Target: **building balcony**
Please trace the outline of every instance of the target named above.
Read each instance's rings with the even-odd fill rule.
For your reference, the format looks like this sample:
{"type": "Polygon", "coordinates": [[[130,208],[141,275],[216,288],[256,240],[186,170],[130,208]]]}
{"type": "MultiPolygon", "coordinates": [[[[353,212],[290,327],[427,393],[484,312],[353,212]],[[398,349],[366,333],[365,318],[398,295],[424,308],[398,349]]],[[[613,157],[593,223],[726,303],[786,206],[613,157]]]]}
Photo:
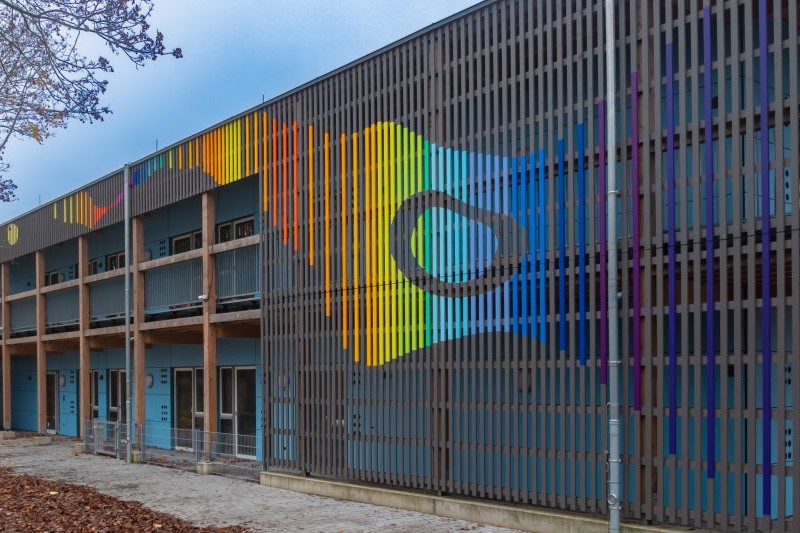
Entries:
{"type": "Polygon", "coordinates": [[[202,311],[202,301],[200,297],[203,293],[202,282],[202,259],[197,258],[147,270],[144,274],[145,282],[144,307],[146,321],[159,320],[199,315],[202,311]]]}
{"type": "Polygon", "coordinates": [[[221,252],[215,255],[216,266],[217,312],[223,312],[257,308],[260,300],[259,249],[256,245],[221,252]]]}
{"type": "Polygon", "coordinates": [[[36,297],[34,296],[9,302],[10,322],[10,330],[9,334],[11,338],[32,336],[36,335],[37,324],[36,323],[36,297]]]}
{"type": "Polygon", "coordinates": [[[54,333],[66,331],[74,331],[78,329],[79,323],[79,300],[77,287],[70,287],[62,290],[50,292],[45,295],[46,311],[45,319],[46,333],[54,333]]]}
{"type": "Polygon", "coordinates": [[[124,324],[124,316],[125,312],[124,301],[124,276],[119,276],[97,281],[89,284],[90,327],[103,327],[124,324]]]}

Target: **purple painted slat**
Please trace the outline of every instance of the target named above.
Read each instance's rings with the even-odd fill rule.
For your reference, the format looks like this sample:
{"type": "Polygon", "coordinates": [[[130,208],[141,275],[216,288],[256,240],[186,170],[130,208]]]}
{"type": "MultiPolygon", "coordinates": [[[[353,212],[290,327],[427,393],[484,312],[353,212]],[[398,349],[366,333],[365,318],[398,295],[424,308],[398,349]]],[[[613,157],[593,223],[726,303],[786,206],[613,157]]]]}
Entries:
{"type": "Polygon", "coordinates": [[[760,118],[761,212],[761,248],[762,270],[762,393],[763,426],[762,464],[763,470],[762,482],[763,504],[763,514],[769,516],[771,512],[771,477],[772,427],[771,420],[772,392],[771,373],[772,369],[771,324],[771,291],[770,282],[771,278],[770,257],[770,214],[769,160],[768,91],[768,68],[767,21],[768,17],[766,0],[759,0],[759,56],[760,118]]]}
{"type": "Polygon", "coordinates": [[[632,188],[631,192],[632,210],[632,222],[633,252],[632,256],[633,312],[633,397],[635,411],[641,411],[641,305],[640,282],[640,233],[639,224],[640,220],[639,203],[640,178],[639,161],[639,106],[638,73],[634,71],[631,75],[632,127],[632,137],[631,141],[632,147],[632,188]]]}
{"type": "Polygon", "coordinates": [[[674,89],[673,52],[672,43],[666,43],[666,66],[667,150],[668,209],[668,229],[669,233],[668,256],[668,288],[669,310],[669,329],[668,333],[669,345],[669,453],[675,455],[677,450],[677,361],[676,338],[677,333],[676,322],[676,232],[675,199],[676,186],[675,182],[674,139],[675,132],[674,115],[674,89]]]}
{"type": "Polygon", "coordinates": [[[712,65],[711,48],[711,11],[708,6],[704,9],[703,22],[704,78],[704,103],[705,119],[704,136],[705,196],[706,294],[706,390],[707,474],[708,478],[715,478],[715,354],[714,333],[715,329],[714,316],[714,255],[713,242],[714,222],[713,185],[714,175],[712,135],[712,82],[711,69],[712,65]]]}
{"type": "Polygon", "coordinates": [[[600,349],[601,371],[600,376],[601,384],[606,384],[608,377],[608,298],[607,273],[606,200],[606,101],[600,101],[599,106],[598,142],[599,146],[599,185],[599,236],[600,244],[599,249],[600,265],[600,349]]]}

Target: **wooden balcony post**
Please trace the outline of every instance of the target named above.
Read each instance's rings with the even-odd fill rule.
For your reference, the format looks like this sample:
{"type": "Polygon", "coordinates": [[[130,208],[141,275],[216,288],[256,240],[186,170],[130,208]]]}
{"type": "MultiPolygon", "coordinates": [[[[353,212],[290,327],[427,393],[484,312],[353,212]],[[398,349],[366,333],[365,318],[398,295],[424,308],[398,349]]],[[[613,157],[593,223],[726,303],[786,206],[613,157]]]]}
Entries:
{"type": "Polygon", "coordinates": [[[91,380],[91,370],[89,338],[86,334],[89,328],[90,314],[89,287],[85,280],[88,274],[89,251],[87,238],[85,235],[78,238],[78,278],[80,283],[78,289],[79,303],[79,421],[78,434],[83,435],[85,423],[92,418],[90,394],[91,380]]]}
{"type": "Polygon", "coordinates": [[[209,432],[217,432],[217,335],[216,328],[211,321],[211,317],[216,311],[215,257],[210,254],[210,248],[214,244],[215,228],[215,198],[212,192],[205,192],[202,197],[202,268],[202,286],[206,298],[203,304],[203,322],[204,388],[204,431],[209,432]]]}
{"type": "Polygon", "coordinates": [[[44,251],[38,250],[35,257],[36,291],[36,372],[37,394],[37,428],[39,433],[46,433],[47,416],[46,409],[46,377],[47,365],[46,348],[43,339],[45,333],[46,305],[45,297],[41,291],[44,282],[45,264],[44,251]]]}

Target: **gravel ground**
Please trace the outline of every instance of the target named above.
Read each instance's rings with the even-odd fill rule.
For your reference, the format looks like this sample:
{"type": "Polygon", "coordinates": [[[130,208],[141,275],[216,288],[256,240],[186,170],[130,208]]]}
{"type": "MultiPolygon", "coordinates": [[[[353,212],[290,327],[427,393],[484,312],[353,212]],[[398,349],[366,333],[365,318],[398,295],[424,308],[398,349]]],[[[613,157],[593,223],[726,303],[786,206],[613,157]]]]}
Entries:
{"type": "Polygon", "coordinates": [[[354,532],[358,531],[435,532],[475,531],[485,533],[503,533],[511,530],[437,517],[419,513],[296,493],[279,489],[263,487],[255,483],[218,476],[202,476],[189,472],[150,465],[129,465],[111,458],[84,454],[77,456],[72,454],[73,441],[59,440],[50,445],[33,447],[29,438],[0,441],[0,464],[20,474],[28,474],[65,483],[87,485],[104,494],[129,501],[141,502],[146,508],[171,515],[201,527],[221,527],[242,526],[248,531],[281,531],[354,532]]]}

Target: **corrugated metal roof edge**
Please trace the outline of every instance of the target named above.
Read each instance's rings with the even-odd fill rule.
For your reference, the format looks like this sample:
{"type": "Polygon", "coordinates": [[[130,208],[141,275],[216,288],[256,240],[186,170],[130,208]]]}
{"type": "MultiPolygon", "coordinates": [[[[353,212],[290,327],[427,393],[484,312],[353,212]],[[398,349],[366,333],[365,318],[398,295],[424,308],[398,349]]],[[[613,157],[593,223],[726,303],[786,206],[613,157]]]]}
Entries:
{"type": "MultiPolygon", "coordinates": [[[[131,166],[141,163],[160,154],[165,153],[177,146],[227,123],[288,98],[295,94],[314,86],[402,45],[428,34],[444,26],[484,8],[501,0],[482,0],[475,4],[443,19],[433,23],[361,57],[265,101],[235,115],[226,118],[206,128],[172,143],[160,150],[151,153],[130,163],[131,166]]],[[[124,167],[120,167],[82,186],[46,202],[46,206],[38,206],[15,217],[0,223],[3,226],[13,223],[42,209],[46,209],[50,205],[98,183],[110,178],[123,171],[124,167]]]]}

